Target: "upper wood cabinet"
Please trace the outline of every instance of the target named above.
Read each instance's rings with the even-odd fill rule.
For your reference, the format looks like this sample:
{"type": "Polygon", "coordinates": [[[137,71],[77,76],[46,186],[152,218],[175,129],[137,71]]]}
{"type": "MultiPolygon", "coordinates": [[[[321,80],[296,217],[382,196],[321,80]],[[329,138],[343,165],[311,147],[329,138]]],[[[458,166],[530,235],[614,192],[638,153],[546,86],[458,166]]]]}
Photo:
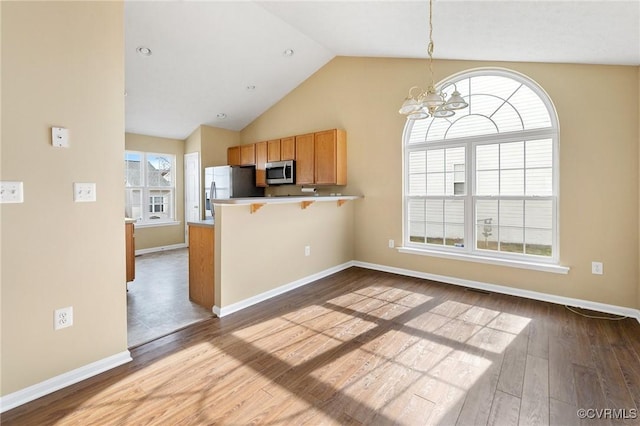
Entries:
{"type": "Polygon", "coordinates": [[[292,136],[290,137],[280,139],[280,160],[296,160],[295,137],[292,136]]]}
{"type": "Polygon", "coordinates": [[[346,185],[346,134],[345,130],[333,129],[314,134],[314,147],[315,151],[314,162],[314,183],[321,185],[346,185]]]}
{"type": "Polygon", "coordinates": [[[295,166],[296,180],[296,185],[314,184],[314,178],[314,133],[295,136],[295,148],[296,154],[295,158],[296,162],[295,166]]]}
{"type": "Polygon", "coordinates": [[[256,176],[256,186],[261,187],[267,187],[266,178],[266,172],[265,165],[267,161],[268,147],[268,142],[263,142],[255,143],[255,154],[256,176]]]}
{"type": "Polygon", "coordinates": [[[281,159],[281,139],[271,140],[267,142],[267,162],[280,161],[281,159]]]}
{"type": "Polygon", "coordinates": [[[242,166],[255,165],[256,161],[255,150],[255,144],[248,144],[244,145],[240,145],[240,161],[242,166]]]}
{"type": "Polygon", "coordinates": [[[241,165],[241,155],[240,146],[235,146],[233,147],[229,147],[227,151],[227,164],[229,165],[236,166],[241,165]]]}

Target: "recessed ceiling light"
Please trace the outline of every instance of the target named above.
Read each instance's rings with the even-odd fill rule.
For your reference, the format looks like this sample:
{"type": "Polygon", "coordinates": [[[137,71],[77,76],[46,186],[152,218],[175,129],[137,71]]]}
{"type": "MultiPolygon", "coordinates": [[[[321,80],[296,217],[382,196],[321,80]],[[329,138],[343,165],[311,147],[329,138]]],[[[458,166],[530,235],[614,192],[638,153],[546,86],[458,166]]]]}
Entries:
{"type": "Polygon", "coordinates": [[[256,87],[255,85],[248,85],[247,87],[246,85],[246,90],[249,91],[253,91],[257,88],[256,87]]]}
{"type": "Polygon", "coordinates": [[[143,46],[141,46],[136,49],[136,50],[140,55],[145,56],[151,56],[152,54],[152,52],[150,48],[143,46]]]}
{"type": "Polygon", "coordinates": [[[284,56],[290,57],[294,55],[294,50],[292,49],[286,49],[283,53],[284,56]]]}
{"type": "Polygon", "coordinates": [[[226,119],[227,117],[228,116],[224,113],[219,113],[215,116],[219,119],[226,119]]]}

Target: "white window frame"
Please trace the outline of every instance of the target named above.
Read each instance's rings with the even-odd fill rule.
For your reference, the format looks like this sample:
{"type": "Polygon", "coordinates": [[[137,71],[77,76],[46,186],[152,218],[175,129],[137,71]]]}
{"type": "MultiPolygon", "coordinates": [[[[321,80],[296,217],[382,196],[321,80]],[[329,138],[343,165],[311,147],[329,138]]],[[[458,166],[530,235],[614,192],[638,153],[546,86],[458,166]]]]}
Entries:
{"type": "Polygon", "coordinates": [[[135,154],[141,156],[141,186],[125,186],[125,198],[127,190],[140,190],[142,193],[142,203],[141,207],[142,213],[142,217],[134,217],[137,227],[148,227],[174,225],[180,223],[176,221],[176,213],[177,209],[176,202],[176,155],[167,153],[150,152],[131,150],[125,150],[125,162],[127,154],[135,154]],[[171,160],[171,186],[155,187],[157,186],[148,186],[147,160],[147,156],[159,156],[166,157],[171,160]],[[153,204],[150,199],[156,195],[151,195],[151,191],[155,190],[166,191],[170,192],[168,207],[167,218],[155,219],[149,219],[156,212],[150,212],[148,208],[153,204]]]}
{"type": "MultiPolygon", "coordinates": [[[[459,73],[446,80],[445,84],[483,75],[494,75],[506,77],[524,84],[542,100],[551,118],[551,127],[546,128],[442,140],[408,144],[415,121],[407,120],[403,134],[403,246],[398,249],[400,252],[494,264],[559,273],[568,273],[569,268],[559,265],[559,219],[558,215],[559,195],[559,129],[556,111],[549,97],[540,86],[526,76],[509,70],[484,68],[459,73]],[[484,196],[476,195],[476,147],[480,145],[537,140],[538,139],[551,139],[553,148],[552,153],[552,196],[484,196]],[[543,256],[476,249],[475,205],[478,199],[517,200],[552,200],[552,256],[543,256]],[[413,151],[426,151],[432,149],[452,148],[458,146],[465,146],[465,195],[421,196],[409,196],[409,153],[413,151]],[[464,199],[464,247],[412,242],[409,233],[409,201],[415,199],[464,199]]],[[[437,87],[443,86],[443,81],[437,87]]]]}

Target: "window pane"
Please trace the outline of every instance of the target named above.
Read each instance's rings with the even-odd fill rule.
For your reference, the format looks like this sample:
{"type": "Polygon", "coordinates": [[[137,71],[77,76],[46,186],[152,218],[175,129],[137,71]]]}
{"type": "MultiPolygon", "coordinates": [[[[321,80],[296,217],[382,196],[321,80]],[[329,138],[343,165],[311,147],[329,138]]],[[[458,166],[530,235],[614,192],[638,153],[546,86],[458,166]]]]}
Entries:
{"type": "Polygon", "coordinates": [[[411,174],[409,177],[409,195],[416,196],[422,195],[426,195],[426,174],[411,174]]]}
{"type": "Polygon", "coordinates": [[[454,148],[450,148],[445,150],[445,169],[447,172],[445,178],[445,191],[446,195],[456,195],[461,193],[457,192],[454,183],[462,183],[463,185],[459,185],[457,190],[464,194],[464,183],[465,157],[465,147],[458,147],[454,148]]]}
{"type": "Polygon", "coordinates": [[[500,195],[524,195],[524,170],[501,170],[500,175],[500,195]]]}
{"type": "Polygon", "coordinates": [[[464,224],[464,200],[445,200],[444,207],[445,205],[445,210],[444,218],[447,223],[451,223],[464,224]]]}
{"type": "Polygon", "coordinates": [[[498,169],[499,165],[499,144],[491,144],[489,145],[481,145],[476,147],[476,170],[494,170],[498,169]]]}
{"type": "Polygon", "coordinates": [[[515,142],[513,143],[506,143],[500,144],[500,167],[502,170],[507,169],[520,169],[524,168],[524,142],[515,142]]]}
{"type": "Polygon", "coordinates": [[[464,200],[445,200],[444,206],[445,216],[445,245],[453,245],[463,247],[464,245],[464,200]]]}
{"type": "Polygon", "coordinates": [[[445,153],[444,149],[437,149],[433,150],[429,150],[427,153],[427,170],[429,173],[438,172],[444,172],[445,160],[444,162],[445,157],[445,153]]]}
{"type": "Polygon", "coordinates": [[[525,249],[526,254],[542,256],[546,256],[548,257],[553,255],[552,250],[552,230],[531,229],[525,228],[525,240],[526,244],[525,249]]]}
{"type": "Polygon", "coordinates": [[[471,136],[494,134],[499,132],[495,124],[487,117],[476,115],[467,115],[460,118],[453,122],[446,134],[446,139],[459,138],[471,136]]]}
{"type": "Polygon", "coordinates": [[[476,174],[476,186],[476,195],[495,195],[499,194],[499,173],[496,169],[495,171],[478,171],[476,174]]]}
{"type": "Polygon", "coordinates": [[[125,187],[143,186],[142,177],[142,155],[138,153],[133,153],[125,152],[125,187]]]}
{"type": "Polygon", "coordinates": [[[138,220],[143,220],[142,207],[142,190],[138,189],[125,189],[125,217],[132,218],[138,220]]]}
{"type": "Polygon", "coordinates": [[[409,174],[420,173],[426,173],[426,151],[413,151],[409,153],[409,174]]]}
{"type": "Polygon", "coordinates": [[[552,167],[552,139],[545,139],[543,140],[526,141],[526,168],[541,167],[552,167]]]}
{"type": "Polygon", "coordinates": [[[452,246],[460,247],[464,247],[464,225],[446,223],[445,226],[445,245],[452,246]]]}
{"type": "Polygon", "coordinates": [[[498,248],[498,200],[478,200],[476,204],[476,249],[497,250],[498,248]]]}
{"type": "Polygon", "coordinates": [[[171,203],[171,190],[151,190],[149,193],[149,202],[147,211],[149,212],[148,220],[163,220],[170,219],[171,203]]]}
{"type": "Polygon", "coordinates": [[[434,244],[443,244],[444,240],[444,200],[426,200],[427,236],[427,243],[434,244]]]}
{"type": "Polygon", "coordinates": [[[427,187],[426,191],[427,195],[434,196],[445,195],[445,177],[444,173],[428,173],[427,176],[427,187]]]}
{"type": "Polygon", "coordinates": [[[147,154],[147,177],[148,181],[147,185],[151,187],[172,187],[172,159],[170,156],[155,154],[147,154]]]}
{"type": "Polygon", "coordinates": [[[527,169],[526,174],[526,195],[533,196],[549,196],[553,193],[552,170],[551,168],[542,168],[540,169],[527,169]]]}
{"type": "Polygon", "coordinates": [[[409,235],[409,241],[414,242],[425,242],[425,223],[426,219],[425,202],[424,200],[417,200],[413,199],[409,200],[408,207],[409,235]]]}
{"type": "Polygon", "coordinates": [[[526,129],[534,129],[551,127],[551,122],[549,114],[544,104],[538,95],[529,88],[523,84],[509,100],[509,101],[518,111],[522,117],[526,129]]]}
{"type": "Polygon", "coordinates": [[[521,227],[508,227],[500,226],[499,230],[500,238],[500,251],[506,252],[523,253],[524,251],[524,229],[521,227]]]}
{"type": "Polygon", "coordinates": [[[552,229],[553,213],[553,204],[551,200],[527,200],[525,203],[525,227],[530,228],[535,228],[551,230],[552,229]]]}
{"type": "Polygon", "coordinates": [[[444,241],[444,223],[437,223],[427,222],[427,243],[434,244],[443,245],[444,241]]]}
{"type": "Polygon", "coordinates": [[[524,201],[520,200],[499,200],[499,220],[500,226],[507,226],[524,227],[524,201]]]}

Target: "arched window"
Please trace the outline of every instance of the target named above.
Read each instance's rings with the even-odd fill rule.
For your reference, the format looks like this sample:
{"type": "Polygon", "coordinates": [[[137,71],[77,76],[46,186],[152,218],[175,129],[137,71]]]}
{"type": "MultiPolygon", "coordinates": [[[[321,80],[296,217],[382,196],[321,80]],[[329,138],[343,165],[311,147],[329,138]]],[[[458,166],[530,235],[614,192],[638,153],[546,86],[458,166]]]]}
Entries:
{"type": "Polygon", "coordinates": [[[558,263],[558,160],[558,124],[554,107],[545,92],[535,82],[520,74],[502,69],[479,69],[458,74],[443,84],[444,91],[453,91],[453,83],[469,105],[449,118],[429,118],[421,120],[407,120],[404,137],[404,247],[416,250],[541,263],[558,263]]]}

